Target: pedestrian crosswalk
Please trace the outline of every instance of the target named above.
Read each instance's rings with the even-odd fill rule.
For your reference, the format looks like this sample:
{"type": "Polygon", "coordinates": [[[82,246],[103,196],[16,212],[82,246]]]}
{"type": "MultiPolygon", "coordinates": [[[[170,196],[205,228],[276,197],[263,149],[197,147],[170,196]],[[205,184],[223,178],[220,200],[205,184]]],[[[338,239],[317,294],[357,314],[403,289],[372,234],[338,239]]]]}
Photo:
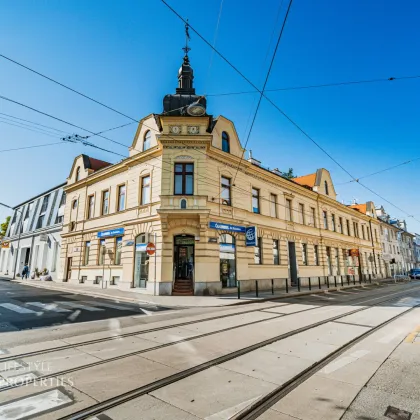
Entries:
{"type": "Polygon", "coordinates": [[[29,315],[41,315],[45,313],[70,314],[74,312],[75,310],[91,312],[103,312],[112,309],[114,310],[138,312],[138,308],[110,303],[104,302],[86,301],[88,302],[68,301],[61,301],[61,300],[47,303],[41,302],[19,302],[15,301],[14,303],[8,302],[4,303],[0,303],[0,317],[6,315],[14,314],[29,315]]]}

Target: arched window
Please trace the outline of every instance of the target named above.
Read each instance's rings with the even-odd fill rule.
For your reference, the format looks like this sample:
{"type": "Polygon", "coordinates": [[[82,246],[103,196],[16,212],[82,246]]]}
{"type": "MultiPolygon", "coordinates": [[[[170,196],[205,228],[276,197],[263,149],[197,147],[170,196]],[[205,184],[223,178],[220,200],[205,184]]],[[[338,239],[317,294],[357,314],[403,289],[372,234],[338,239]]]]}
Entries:
{"type": "Polygon", "coordinates": [[[328,182],[326,181],[324,181],[325,190],[325,194],[328,195],[329,195],[328,182]]]}
{"type": "Polygon", "coordinates": [[[230,145],[229,136],[224,130],[222,133],[222,150],[225,152],[230,153],[230,145]]]}
{"type": "Polygon", "coordinates": [[[146,251],[146,245],[147,247],[146,238],[146,233],[140,233],[135,240],[135,255],[134,274],[134,278],[133,287],[141,288],[145,288],[148,279],[149,269],[149,256],[146,251]]]}
{"type": "Polygon", "coordinates": [[[143,147],[143,151],[150,149],[151,145],[151,133],[149,129],[145,134],[144,136],[143,147]]]}
{"type": "Polygon", "coordinates": [[[182,209],[186,209],[187,207],[187,200],[185,199],[181,199],[180,202],[180,208],[182,209]]]}
{"type": "Polygon", "coordinates": [[[72,208],[75,209],[77,208],[77,205],[78,203],[76,198],[74,201],[73,199],[72,208]]]}
{"type": "Polygon", "coordinates": [[[80,180],[80,167],[77,167],[76,171],[76,175],[75,180],[76,182],[80,180]]]}

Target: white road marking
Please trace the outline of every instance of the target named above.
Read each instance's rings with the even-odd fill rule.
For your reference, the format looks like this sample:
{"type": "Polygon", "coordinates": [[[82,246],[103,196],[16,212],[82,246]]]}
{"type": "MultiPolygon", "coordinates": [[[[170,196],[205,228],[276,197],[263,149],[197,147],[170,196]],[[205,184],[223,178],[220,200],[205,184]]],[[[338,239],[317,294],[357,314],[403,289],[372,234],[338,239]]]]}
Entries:
{"type": "Polygon", "coordinates": [[[358,350],[358,351],[352,353],[350,356],[358,359],[365,356],[371,352],[367,350],[358,350]]]}
{"type": "Polygon", "coordinates": [[[149,311],[143,308],[139,308],[143,313],[149,316],[155,314],[151,311],[149,311]]]}
{"type": "Polygon", "coordinates": [[[30,309],[26,308],[10,303],[2,303],[0,306],[4,308],[18,313],[25,314],[37,314],[39,313],[30,309]]]}
{"type": "Polygon", "coordinates": [[[354,361],[355,361],[355,357],[345,356],[329,364],[319,371],[322,373],[329,374],[349,364],[354,361]]]}
{"type": "Polygon", "coordinates": [[[250,399],[246,401],[240,403],[232,407],[230,407],[224,410],[214,414],[205,418],[205,420],[225,420],[230,418],[241,411],[242,410],[253,403],[262,396],[260,395],[258,396],[250,399]]]}
{"type": "Polygon", "coordinates": [[[44,310],[45,311],[49,311],[61,313],[67,312],[71,312],[71,310],[60,308],[55,303],[47,304],[39,302],[27,302],[27,305],[35,306],[40,308],[44,310]]]}
{"type": "Polygon", "coordinates": [[[39,415],[44,412],[73,402],[73,400],[67,395],[57,389],[48,391],[29,397],[20,399],[13,402],[7,403],[0,405],[0,419],[9,420],[17,420],[34,416],[39,415]]]}
{"type": "Polygon", "coordinates": [[[391,333],[389,334],[381,338],[382,339],[377,340],[377,343],[387,344],[389,343],[400,335],[402,333],[399,331],[395,331],[397,332],[391,333]]]}
{"type": "Polygon", "coordinates": [[[104,309],[90,306],[81,304],[81,303],[66,301],[59,301],[55,303],[57,303],[61,305],[68,306],[72,308],[80,309],[90,311],[104,311],[104,309]]]}
{"type": "Polygon", "coordinates": [[[108,303],[101,302],[87,301],[85,302],[94,305],[96,305],[108,308],[122,310],[127,311],[131,311],[134,309],[129,309],[131,308],[127,307],[120,305],[108,303]]]}

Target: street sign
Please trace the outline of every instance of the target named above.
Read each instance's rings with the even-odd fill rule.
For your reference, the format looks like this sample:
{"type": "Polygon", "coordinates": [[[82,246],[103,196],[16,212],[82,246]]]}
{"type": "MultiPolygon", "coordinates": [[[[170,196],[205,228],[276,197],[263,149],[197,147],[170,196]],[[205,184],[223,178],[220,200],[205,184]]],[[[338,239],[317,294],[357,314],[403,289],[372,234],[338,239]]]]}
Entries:
{"type": "Polygon", "coordinates": [[[209,222],[209,228],[220,230],[228,231],[230,232],[245,233],[245,227],[243,226],[233,225],[224,223],[216,222],[209,222]]]}
{"type": "Polygon", "coordinates": [[[125,234],[124,233],[124,228],[116,228],[116,229],[105,231],[98,232],[97,235],[98,238],[102,238],[116,236],[125,234]]]}
{"type": "Polygon", "coordinates": [[[252,246],[257,246],[257,234],[256,227],[254,226],[249,226],[251,227],[246,227],[246,232],[245,236],[246,240],[246,245],[247,247],[252,246]]]}
{"type": "Polygon", "coordinates": [[[146,247],[146,251],[148,255],[154,255],[156,251],[156,249],[155,244],[154,244],[150,242],[151,243],[148,243],[146,247]]]}

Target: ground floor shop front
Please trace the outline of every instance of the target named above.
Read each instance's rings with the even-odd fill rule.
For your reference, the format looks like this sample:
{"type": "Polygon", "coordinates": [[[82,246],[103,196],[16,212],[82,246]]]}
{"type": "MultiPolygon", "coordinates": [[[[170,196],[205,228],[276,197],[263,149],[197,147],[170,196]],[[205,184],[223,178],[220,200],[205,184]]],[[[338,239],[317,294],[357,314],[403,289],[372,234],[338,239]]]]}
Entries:
{"type": "Polygon", "coordinates": [[[322,277],[323,282],[358,280],[381,278],[385,276],[385,266],[374,248],[364,248],[348,242],[337,243],[314,237],[256,228],[255,244],[247,246],[245,226],[229,224],[221,220],[210,220],[206,217],[162,217],[146,222],[110,227],[104,230],[63,235],[63,242],[61,250],[61,281],[90,285],[95,285],[99,288],[115,288],[159,295],[193,295],[234,293],[240,280],[242,290],[252,290],[255,286],[255,280],[260,280],[261,287],[270,287],[273,279],[276,287],[285,287],[286,280],[291,286],[299,281],[303,285],[309,282],[309,277],[322,277]],[[149,252],[148,245],[156,248],[155,252],[149,252]]]}

